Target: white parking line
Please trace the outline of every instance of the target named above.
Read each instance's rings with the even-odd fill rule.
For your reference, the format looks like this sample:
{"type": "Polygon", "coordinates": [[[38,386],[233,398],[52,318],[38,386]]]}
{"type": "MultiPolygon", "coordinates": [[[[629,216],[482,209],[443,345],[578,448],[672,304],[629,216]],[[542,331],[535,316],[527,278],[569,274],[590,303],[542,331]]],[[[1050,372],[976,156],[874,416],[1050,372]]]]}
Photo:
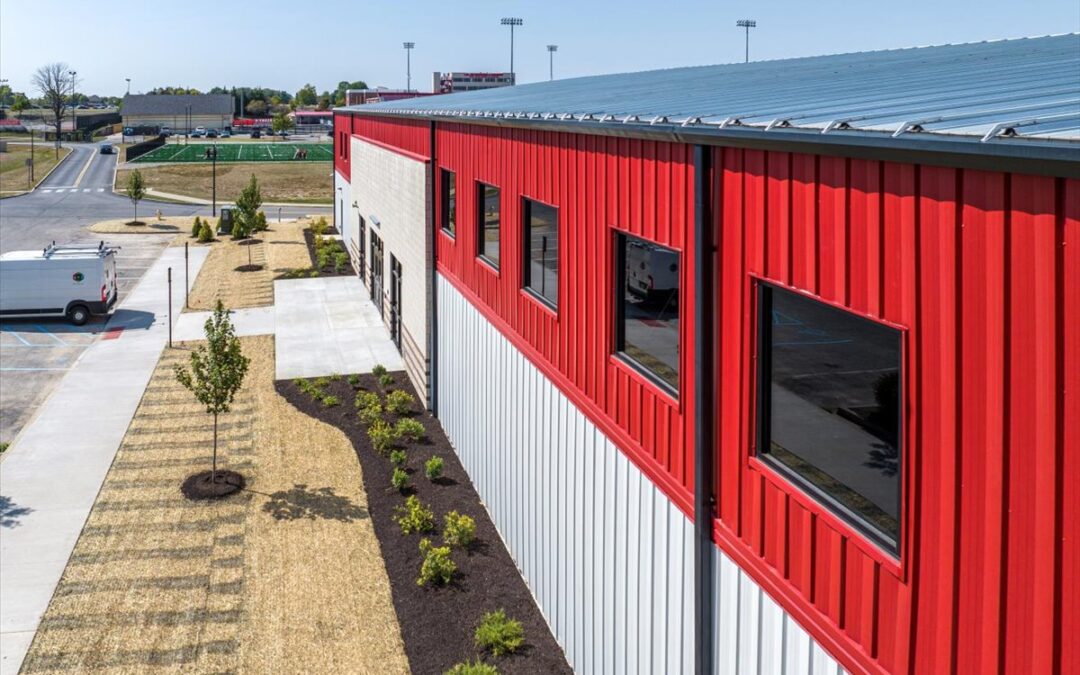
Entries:
{"type": "Polygon", "coordinates": [[[52,191],[52,189],[44,189],[40,191],[44,193],[51,193],[52,191]]]}
{"type": "Polygon", "coordinates": [[[90,193],[91,191],[91,189],[83,189],[83,192],[86,193],[90,193]]]}
{"type": "Polygon", "coordinates": [[[103,188],[98,188],[97,191],[99,193],[101,193],[105,191],[105,189],[103,188]]]}
{"type": "Polygon", "coordinates": [[[3,327],[2,331],[14,337],[21,342],[24,346],[31,346],[31,343],[18,334],[13,328],[7,327],[3,327]]]}
{"type": "Polygon", "coordinates": [[[65,371],[70,370],[67,368],[38,368],[28,367],[24,368],[14,367],[0,367],[0,372],[26,372],[49,371],[65,371]]]}
{"type": "Polygon", "coordinates": [[[39,325],[35,325],[34,328],[38,331],[49,336],[58,343],[63,346],[69,346],[66,342],[61,339],[43,326],[39,325]]]}
{"type": "Polygon", "coordinates": [[[69,189],[68,192],[71,193],[76,193],[79,191],[76,187],[76,189],[69,189]]]}

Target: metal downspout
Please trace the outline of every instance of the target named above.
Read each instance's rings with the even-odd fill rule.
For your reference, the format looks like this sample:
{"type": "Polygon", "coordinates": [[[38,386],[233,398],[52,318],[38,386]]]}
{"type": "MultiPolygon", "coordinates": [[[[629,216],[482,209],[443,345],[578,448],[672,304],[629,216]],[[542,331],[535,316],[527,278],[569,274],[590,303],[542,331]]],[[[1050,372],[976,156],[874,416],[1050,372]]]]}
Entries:
{"type": "Polygon", "coordinates": [[[437,171],[436,144],[436,121],[430,121],[429,138],[428,221],[431,251],[428,258],[430,266],[430,308],[428,339],[429,368],[428,381],[428,406],[433,416],[438,417],[438,283],[436,261],[438,238],[437,210],[439,206],[436,187],[437,171]]]}

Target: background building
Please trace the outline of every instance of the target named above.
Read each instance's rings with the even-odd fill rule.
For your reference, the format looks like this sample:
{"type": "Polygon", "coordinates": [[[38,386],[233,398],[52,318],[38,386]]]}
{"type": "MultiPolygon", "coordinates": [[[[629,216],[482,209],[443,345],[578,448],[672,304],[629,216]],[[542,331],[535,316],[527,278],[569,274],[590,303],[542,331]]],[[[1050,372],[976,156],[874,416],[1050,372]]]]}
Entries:
{"type": "Polygon", "coordinates": [[[404,316],[416,351],[409,373],[420,384],[574,669],[579,672],[872,673],[1071,672],[1079,660],[1080,527],[1080,251],[1080,91],[1057,84],[1080,81],[1080,35],[1059,36],[583,78],[338,110],[335,182],[344,237],[389,324],[404,316]]]}
{"type": "Polygon", "coordinates": [[[231,126],[234,108],[234,97],[226,94],[180,95],[129,95],[124,96],[121,112],[124,127],[135,129],[155,129],[166,127],[182,132],[202,126],[208,129],[220,129],[231,126]]]}
{"type": "Polygon", "coordinates": [[[514,85],[514,74],[507,72],[485,72],[473,73],[451,72],[446,73],[434,72],[432,82],[432,93],[451,93],[473,91],[510,86],[514,85]]]}
{"type": "Polygon", "coordinates": [[[383,87],[364,89],[346,89],[346,106],[362,105],[387,101],[392,101],[425,96],[429,96],[432,94],[410,90],[390,89],[383,87]]]}

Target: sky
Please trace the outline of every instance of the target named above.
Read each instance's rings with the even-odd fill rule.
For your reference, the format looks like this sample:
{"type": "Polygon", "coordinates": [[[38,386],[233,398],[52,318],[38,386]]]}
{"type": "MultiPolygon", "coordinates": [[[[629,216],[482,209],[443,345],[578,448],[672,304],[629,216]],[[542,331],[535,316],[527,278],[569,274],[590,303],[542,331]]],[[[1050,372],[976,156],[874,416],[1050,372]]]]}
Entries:
{"type": "Polygon", "coordinates": [[[1074,32],[1080,32],[1080,0],[981,0],[908,0],[904,3],[861,0],[774,0],[768,3],[685,0],[562,0],[528,1],[336,0],[242,3],[196,0],[183,3],[92,3],[81,0],[0,0],[0,75],[14,90],[36,95],[30,82],[35,68],[59,60],[77,71],[78,90],[87,94],[122,95],[130,76],[132,94],[167,85],[208,89],[214,86],[260,86],[293,92],[310,82],[320,91],[334,89],[340,80],[365,80],[370,86],[405,87],[406,61],[402,41],[412,41],[412,86],[430,92],[432,71],[509,71],[510,29],[499,24],[500,17],[522,17],[524,25],[515,29],[515,69],[521,83],[548,79],[548,44],[557,44],[555,78],[742,61],[745,35],[734,23],[744,17],[758,21],[750,36],[750,58],[757,60],[1074,32]]]}

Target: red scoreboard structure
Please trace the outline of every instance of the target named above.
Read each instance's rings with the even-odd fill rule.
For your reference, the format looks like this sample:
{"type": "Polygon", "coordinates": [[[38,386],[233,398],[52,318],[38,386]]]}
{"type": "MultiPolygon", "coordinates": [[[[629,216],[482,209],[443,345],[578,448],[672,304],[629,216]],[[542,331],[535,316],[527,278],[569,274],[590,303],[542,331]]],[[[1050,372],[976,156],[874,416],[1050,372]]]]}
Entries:
{"type": "Polygon", "coordinates": [[[445,428],[570,663],[578,672],[696,672],[1046,673],[1076,671],[1080,659],[1080,377],[1080,35],[1060,36],[593,77],[336,110],[337,214],[357,268],[398,329],[411,375],[445,428]],[[386,291],[394,274],[406,291],[386,291]]]}

